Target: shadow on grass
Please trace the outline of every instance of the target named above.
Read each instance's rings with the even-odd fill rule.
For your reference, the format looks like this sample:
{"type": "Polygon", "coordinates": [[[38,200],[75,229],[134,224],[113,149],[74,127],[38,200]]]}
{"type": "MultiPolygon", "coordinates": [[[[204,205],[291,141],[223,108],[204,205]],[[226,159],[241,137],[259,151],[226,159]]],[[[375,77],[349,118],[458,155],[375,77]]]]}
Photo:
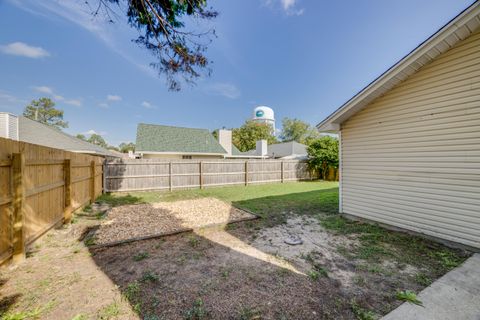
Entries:
{"type": "Polygon", "coordinates": [[[264,226],[269,227],[285,223],[288,218],[294,215],[298,215],[316,217],[319,215],[330,215],[338,213],[338,188],[325,189],[305,192],[255,198],[251,199],[231,202],[233,206],[251,211],[262,218],[264,226]]]}
{"type": "MultiPolygon", "coordinates": [[[[14,306],[19,299],[22,295],[20,294],[12,294],[14,295],[5,296],[1,296],[0,299],[0,319],[3,319],[3,316],[9,311],[12,306],[14,306]]],[[[1,279],[0,277],[0,290],[5,285],[7,281],[6,279],[1,279]]]]}
{"type": "Polygon", "coordinates": [[[109,204],[113,207],[125,205],[138,204],[146,203],[147,202],[140,197],[131,195],[132,194],[117,194],[107,193],[102,195],[95,200],[98,202],[104,202],[109,204]]]}

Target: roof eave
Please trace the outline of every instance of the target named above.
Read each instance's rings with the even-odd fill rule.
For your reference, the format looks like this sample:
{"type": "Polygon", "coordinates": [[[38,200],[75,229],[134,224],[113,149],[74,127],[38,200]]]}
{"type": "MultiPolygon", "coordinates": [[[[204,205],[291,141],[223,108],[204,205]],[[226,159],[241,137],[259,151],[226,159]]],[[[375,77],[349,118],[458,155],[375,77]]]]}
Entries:
{"type": "Polygon", "coordinates": [[[480,1],[477,1],[462,12],[416,48],[363,89],[330,115],[316,126],[319,131],[324,132],[338,132],[342,123],[359,111],[372,101],[385,93],[411,75],[417,72],[420,68],[434,59],[440,54],[447,51],[457,43],[467,37],[479,28],[480,24],[480,1]]]}

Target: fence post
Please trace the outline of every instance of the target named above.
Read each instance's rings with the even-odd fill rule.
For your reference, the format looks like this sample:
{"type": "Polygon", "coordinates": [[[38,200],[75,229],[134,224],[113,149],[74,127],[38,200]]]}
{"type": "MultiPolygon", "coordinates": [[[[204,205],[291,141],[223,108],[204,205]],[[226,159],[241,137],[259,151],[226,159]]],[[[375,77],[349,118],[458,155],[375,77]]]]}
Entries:
{"type": "Polygon", "coordinates": [[[104,160],[102,166],[102,193],[103,195],[106,191],[106,176],[107,160],[104,160]]]}
{"type": "Polygon", "coordinates": [[[23,153],[14,153],[12,160],[13,194],[13,217],[12,221],[13,227],[13,239],[12,243],[13,247],[13,255],[12,259],[13,263],[18,263],[26,259],[25,240],[24,220],[25,190],[24,180],[25,170],[25,161],[23,153]]]}
{"type": "Polygon", "coordinates": [[[169,165],[169,191],[172,191],[172,163],[170,160],[169,165]]]}
{"type": "Polygon", "coordinates": [[[93,203],[95,200],[95,165],[96,165],[94,160],[92,160],[90,166],[90,173],[91,177],[90,182],[90,203],[93,203]]]}
{"type": "Polygon", "coordinates": [[[203,177],[202,173],[203,169],[203,163],[201,160],[199,163],[199,181],[200,189],[203,189],[203,177]]]}
{"type": "Polygon", "coordinates": [[[284,183],[284,161],[282,161],[281,164],[281,183],[284,183]]]}
{"type": "Polygon", "coordinates": [[[249,185],[248,184],[248,160],[246,160],[245,163],[245,186],[249,185]]]}
{"type": "Polygon", "coordinates": [[[70,223],[72,215],[72,209],[71,188],[71,160],[69,159],[65,159],[64,162],[64,198],[65,202],[64,215],[64,223],[70,223]]]}

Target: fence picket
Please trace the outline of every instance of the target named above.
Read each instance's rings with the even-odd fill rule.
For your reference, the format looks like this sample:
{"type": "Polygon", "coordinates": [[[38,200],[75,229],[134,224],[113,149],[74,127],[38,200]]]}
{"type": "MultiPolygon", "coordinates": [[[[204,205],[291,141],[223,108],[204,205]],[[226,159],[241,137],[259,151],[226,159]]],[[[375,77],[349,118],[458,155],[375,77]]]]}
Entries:
{"type": "Polygon", "coordinates": [[[242,184],[246,185],[259,183],[280,182],[300,180],[309,180],[313,178],[308,169],[305,161],[293,160],[232,160],[226,159],[204,160],[175,160],[174,162],[149,159],[141,159],[129,160],[124,159],[105,162],[105,192],[160,190],[165,189],[203,188],[215,186],[242,184]]]}
{"type": "Polygon", "coordinates": [[[20,261],[24,258],[25,248],[54,226],[70,220],[72,212],[84,205],[102,193],[101,183],[99,175],[103,175],[103,169],[98,170],[94,167],[100,167],[104,160],[102,157],[80,154],[12,140],[0,138],[0,264],[9,260],[20,261]],[[93,169],[97,171],[93,179],[91,173],[93,160],[93,169]]]}

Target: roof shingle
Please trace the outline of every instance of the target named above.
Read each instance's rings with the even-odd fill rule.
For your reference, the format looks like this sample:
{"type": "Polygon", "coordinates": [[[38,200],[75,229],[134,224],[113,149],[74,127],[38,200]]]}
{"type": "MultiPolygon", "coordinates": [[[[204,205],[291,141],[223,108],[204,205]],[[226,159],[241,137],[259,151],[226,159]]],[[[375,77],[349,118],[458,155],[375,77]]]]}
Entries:
{"type": "Polygon", "coordinates": [[[38,122],[27,118],[23,116],[18,116],[19,126],[19,140],[26,142],[69,151],[79,153],[96,154],[106,156],[118,157],[119,156],[101,147],[77,138],[38,122]]]}
{"type": "Polygon", "coordinates": [[[147,124],[140,123],[137,128],[136,143],[136,152],[144,153],[153,152],[192,153],[225,155],[227,153],[219,143],[207,129],[187,128],[161,125],[147,124]]]}

